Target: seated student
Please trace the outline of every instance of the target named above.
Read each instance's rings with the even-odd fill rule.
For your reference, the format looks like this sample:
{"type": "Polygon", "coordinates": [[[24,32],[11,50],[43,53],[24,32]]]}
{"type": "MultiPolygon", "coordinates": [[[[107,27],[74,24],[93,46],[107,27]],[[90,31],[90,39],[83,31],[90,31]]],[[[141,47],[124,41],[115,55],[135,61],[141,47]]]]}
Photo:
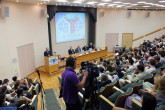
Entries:
{"type": "Polygon", "coordinates": [[[17,107],[17,103],[18,105],[17,101],[13,100],[14,103],[8,104],[6,102],[5,94],[0,94],[0,110],[2,106],[3,107],[17,107]]]}
{"type": "Polygon", "coordinates": [[[72,50],[72,46],[71,45],[69,50],[68,51],[69,56],[70,55],[75,53],[73,49],[72,50]]]}
{"type": "Polygon", "coordinates": [[[144,56],[143,64],[145,65],[149,62],[148,61],[149,56],[147,55],[144,56]]]}
{"type": "Polygon", "coordinates": [[[154,94],[156,98],[157,102],[157,107],[160,106],[163,101],[165,101],[165,77],[163,76],[159,79],[161,80],[156,83],[158,83],[158,87],[156,89],[158,90],[153,91],[155,90],[153,90],[147,92],[154,94]]]}
{"type": "Polygon", "coordinates": [[[18,90],[17,88],[17,96],[14,98],[18,101],[24,99],[29,102],[32,102],[32,100],[25,96],[23,96],[23,88],[19,88],[18,90]]]}
{"type": "Polygon", "coordinates": [[[121,54],[123,53],[121,49],[119,49],[119,56],[123,55],[121,54]]]}
{"type": "Polygon", "coordinates": [[[136,68],[140,63],[139,63],[141,59],[141,57],[139,55],[135,57],[136,61],[136,63],[134,63],[134,67],[136,68]]]}
{"type": "Polygon", "coordinates": [[[164,51],[160,51],[159,54],[160,58],[160,62],[163,66],[165,63],[165,57],[164,59],[165,55],[165,52],[164,51]]]}
{"type": "Polygon", "coordinates": [[[154,58],[156,62],[155,67],[156,69],[162,66],[162,64],[158,61],[160,61],[160,57],[158,56],[154,56],[154,58]]]}
{"type": "Polygon", "coordinates": [[[123,77],[124,75],[125,74],[121,72],[121,68],[117,67],[116,66],[116,70],[117,74],[113,76],[112,82],[114,82],[118,80],[118,79],[123,77]]]}
{"type": "Polygon", "coordinates": [[[147,75],[144,71],[144,65],[138,65],[135,71],[133,71],[135,72],[131,74],[133,75],[127,75],[127,79],[133,83],[134,83],[140,80],[145,78],[147,75]],[[136,76],[135,75],[136,72],[139,72],[136,76]]]}
{"type": "Polygon", "coordinates": [[[120,62],[117,58],[115,65],[115,69],[117,67],[121,68],[120,62]]]}
{"type": "Polygon", "coordinates": [[[134,64],[134,63],[133,59],[129,59],[128,62],[128,64],[126,64],[126,72],[130,72],[131,71],[135,69],[133,68],[135,68],[133,64],[134,64]]]}
{"type": "Polygon", "coordinates": [[[156,63],[154,59],[150,59],[149,62],[149,66],[148,64],[149,68],[147,67],[146,66],[145,71],[148,75],[149,74],[154,71],[156,70],[155,65],[156,63]]]}
{"type": "Polygon", "coordinates": [[[17,79],[17,76],[15,76],[12,78],[13,81],[14,82],[9,85],[12,86],[16,83],[17,79]]]}
{"type": "Polygon", "coordinates": [[[102,76],[101,74],[101,82],[98,82],[98,87],[100,88],[106,85],[107,84],[111,83],[111,79],[110,81],[107,76],[103,74],[102,76]]]}
{"type": "Polygon", "coordinates": [[[11,91],[12,89],[9,85],[9,80],[8,79],[4,79],[3,84],[3,86],[6,86],[8,91],[11,91]]]}
{"type": "Polygon", "coordinates": [[[18,80],[17,80],[14,86],[14,89],[17,90],[17,89],[22,88],[26,91],[30,88],[28,83],[27,80],[24,80],[22,83],[18,80]]]}
{"type": "Polygon", "coordinates": [[[155,94],[153,94],[146,92],[142,95],[142,96],[140,99],[138,95],[134,94],[131,96],[130,96],[126,99],[124,108],[116,107],[115,107],[111,110],[132,110],[133,109],[132,106],[132,100],[134,99],[139,100],[139,98],[141,103],[142,107],[141,110],[155,110],[156,106],[156,102],[157,104],[156,99],[154,95],[155,94]]]}
{"type": "Polygon", "coordinates": [[[2,85],[2,80],[0,80],[0,88],[2,85]]]}
{"type": "Polygon", "coordinates": [[[110,73],[114,71],[115,70],[110,64],[108,65],[107,66],[107,71],[110,73]]]}
{"type": "Polygon", "coordinates": [[[97,79],[100,79],[103,74],[106,74],[104,72],[104,68],[103,67],[99,67],[99,77],[98,75],[97,79]]]}
{"type": "Polygon", "coordinates": [[[149,52],[149,56],[148,61],[151,59],[155,59],[153,58],[154,54],[153,52],[149,52]]]}
{"type": "Polygon", "coordinates": [[[147,44],[146,40],[144,40],[143,45],[146,46],[147,44]]]}
{"type": "Polygon", "coordinates": [[[88,49],[87,45],[84,45],[84,48],[83,46],[82,50],[87,51],[88,51],[88,49]]]}

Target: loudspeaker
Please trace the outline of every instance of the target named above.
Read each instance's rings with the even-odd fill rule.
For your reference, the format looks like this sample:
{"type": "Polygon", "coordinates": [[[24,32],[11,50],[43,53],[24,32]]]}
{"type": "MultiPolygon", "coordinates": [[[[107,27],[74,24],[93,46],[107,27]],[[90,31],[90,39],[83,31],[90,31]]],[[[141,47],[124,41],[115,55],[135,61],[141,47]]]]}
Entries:
{"type": "Polygon", "coordinates": [[[45,16],[45,10],[43,8],[40,12],[40,16],[43,17],[45,16]]]}
{"type": "Polygon", "coordinates": [[[131,12],[129,11],[128,13],[128,17],[131,17],[131,12]]]}
{"type": "Polygon", "coordinates": [[[101,11],[100,14],[101,17],[104,17],[104,11],[101,11]]]}
{"type": "Polygon", "coordinates": [[[146,18],[150,17],[150,12],[147,12],[146,17],[146,18]]]}
{"type": "Polygon", "coordinates": [[[4,6],[3,9],[3,16],[5,17],[9,17],[9,7],[4,6]]]}

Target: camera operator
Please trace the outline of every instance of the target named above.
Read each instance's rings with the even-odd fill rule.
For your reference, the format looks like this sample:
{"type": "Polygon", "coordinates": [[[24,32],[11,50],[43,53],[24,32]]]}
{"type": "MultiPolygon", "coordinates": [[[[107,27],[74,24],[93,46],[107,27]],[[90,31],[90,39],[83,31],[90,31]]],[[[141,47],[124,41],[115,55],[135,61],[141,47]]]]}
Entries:
{"type": "Polygon", "coordinates": [[[82,73],[78,78],[75,71],[74,70],[76,67],[76,59],[72,57],[69,57],[66,61],[66,69],[63,71],[62,76],[63,86],[63,90],[62,95],[64,100],[66,104],[66,110],[81,110],[82,108],[81,103],[79,99],[78,92],[78,88],[83,88],[87,77],[88,76],[88,72],[86,71],[82,71],[82,73]],[[82,81],[80,83],[79,77],[80,79],[83,75],[82,81]]]}

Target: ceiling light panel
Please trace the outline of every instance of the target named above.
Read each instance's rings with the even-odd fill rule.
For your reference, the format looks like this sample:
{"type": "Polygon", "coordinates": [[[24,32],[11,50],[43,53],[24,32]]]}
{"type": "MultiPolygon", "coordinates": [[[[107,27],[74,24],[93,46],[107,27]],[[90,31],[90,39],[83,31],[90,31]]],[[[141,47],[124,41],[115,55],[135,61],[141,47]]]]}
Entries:
{"type": "Polygon", "coordinates": [[[87,4],[95,4],[99,2],[94,1],[90,1],[92,2],[87,2],[87,4]]]}
{"type": "Polygon", "coordinates": [[[100,3],[97,5],[105,5],[109,3],[107,3],[100,3]]]}
{"type": "Polygon", "coordinates": [[[116,2],[112,2],[118,4],[123,2],[117,1],[116,2]]]}

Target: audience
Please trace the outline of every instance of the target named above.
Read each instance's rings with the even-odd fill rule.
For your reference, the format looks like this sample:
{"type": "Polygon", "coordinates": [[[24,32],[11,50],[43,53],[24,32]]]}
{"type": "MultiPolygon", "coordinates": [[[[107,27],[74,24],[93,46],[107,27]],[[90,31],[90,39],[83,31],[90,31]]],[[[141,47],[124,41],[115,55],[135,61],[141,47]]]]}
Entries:
{"type": "Polygon", "coordinates": [[[155,65],[156,63],[154,59],[150,59],[149,61],[149,65],[147,66],[150,66],[145,68],[145,72],[148,74],[150,74],[154,71],[156,70],[155,65]]]}
{"type": "Polygon", "coordinates": [[[3,86],[6,86],[8,91],[11,91],[12,89],[9,85],[9,80],[8,79],[4,79],[3,84],[3,86]]]}

